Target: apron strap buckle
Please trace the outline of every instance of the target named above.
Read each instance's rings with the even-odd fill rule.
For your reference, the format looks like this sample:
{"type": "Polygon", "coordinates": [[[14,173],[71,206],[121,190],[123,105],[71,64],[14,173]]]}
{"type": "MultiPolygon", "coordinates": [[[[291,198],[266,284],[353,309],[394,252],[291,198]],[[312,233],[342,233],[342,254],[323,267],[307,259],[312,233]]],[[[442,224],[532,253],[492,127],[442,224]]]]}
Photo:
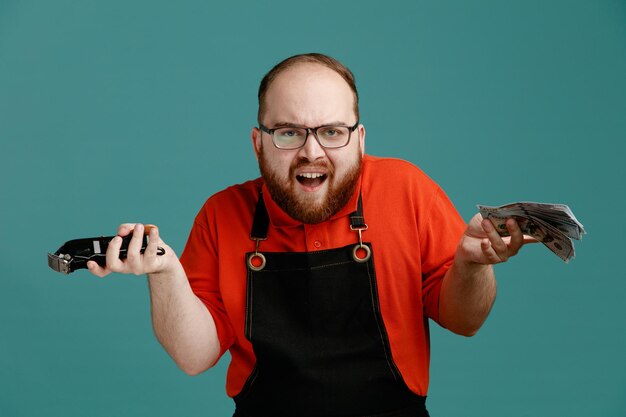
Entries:
{"type": "Polygon", "coordinates": [[[264,255],[258,251],[259,247],[259,242],[264,238],[258,238],[252,237],[250,238],[256,242],[255,247],[255,252],[247,256],[247,260],[248,266],[251,270],[258,271],[262,270],[266,264],[266,259],[264,255]]]}
{"type": "Polygon", "coordinates": [[[358,226],[350,225],[350,229],[358,232],[359,244],[355,245],[352,252],[353,258],[356,262],[363,263],[368,261],[371,256],[371,250],[368,246],[363,244],[362,237],[362,232],[368,229],[367,223],[362,226],[358,226]]]}

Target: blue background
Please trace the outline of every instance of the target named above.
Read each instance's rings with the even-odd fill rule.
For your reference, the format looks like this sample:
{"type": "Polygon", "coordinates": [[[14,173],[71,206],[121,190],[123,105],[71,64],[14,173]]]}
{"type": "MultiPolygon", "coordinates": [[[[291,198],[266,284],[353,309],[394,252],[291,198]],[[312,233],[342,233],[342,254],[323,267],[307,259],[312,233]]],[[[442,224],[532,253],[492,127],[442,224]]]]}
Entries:
{"type": "Polygon", "coordinates": [[[293,2],[123,1],[0,1],[0,416],[230,416],[234,406],[223,390],[227,357],[215,369],[193,378],[176,368],[152,334],[146,278],[116,275],[101,280],[81,271],[65,277],[47,268],[46,254],[72,238],[114,234],[118,223],[133,221],[159,224],[164,238],[178,253],[182,251],[194,216],[208,196],[227,186],[259,175],[248,134],[256,119],[256,91],[262,75],[277,62],[292,54],[317,51],[336,56],[356,74],[368,153],[404,158],[420,166],[445,189],[466,220],[474,214],[476,204],[498,205],[514,201],[560,202],[570,206],[589,233],[576,245],[578,257],[567,265],[541,245],[530,245],[508,263],[496,267],[500,292],[494,310],[479,334],[468,340],[432,326],[432,377],[428,403],[432,416],[626,416],[626,278],[623,265],[624,241],[626,102],[626,2],[615,0],[583,1],[406,1],[377,3],[350,1],[293,2]]]}

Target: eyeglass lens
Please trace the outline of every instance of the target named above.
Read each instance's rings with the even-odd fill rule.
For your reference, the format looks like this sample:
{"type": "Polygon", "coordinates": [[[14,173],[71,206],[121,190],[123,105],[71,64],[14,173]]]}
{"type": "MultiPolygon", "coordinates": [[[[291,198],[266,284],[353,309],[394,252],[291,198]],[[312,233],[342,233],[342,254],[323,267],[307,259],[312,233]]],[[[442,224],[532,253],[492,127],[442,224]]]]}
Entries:
{"type": "MultiPolygon", "coordinates": [[[[326,126],[318,128],[314,133],[323,147],[332,148],[341,147],[346,145],[350,137],[350,128],[342,126],[326,126]]],[[[301,128],[286,127],[284,128],[279,128],[274,131],[274,141],[277,147],[285,149],[295,149],[303,146],[307,138],[308,133],[307,129],[301,128]]]]}

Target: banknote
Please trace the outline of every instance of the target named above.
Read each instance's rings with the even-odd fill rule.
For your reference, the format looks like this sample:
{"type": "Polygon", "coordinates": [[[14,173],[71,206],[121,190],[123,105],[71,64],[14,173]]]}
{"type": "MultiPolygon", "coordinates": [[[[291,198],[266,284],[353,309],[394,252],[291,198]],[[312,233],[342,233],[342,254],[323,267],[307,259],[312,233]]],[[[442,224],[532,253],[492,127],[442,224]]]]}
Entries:
{"type": "Polygon", "coordinates": [[[491,219],[496,229],[501,236],[508,236],[509,234],[506,224],[507,218],[514,218],[525,235],[529,235],[541,242],[559,257],[566,262],[575,257],[575,251],[572,239],[580,240],[586,232],[583,226],[576,218],[568,205],[560,204],[527,202],[516,202],[497,207],[477,205],[482,217],[491,219]]]}

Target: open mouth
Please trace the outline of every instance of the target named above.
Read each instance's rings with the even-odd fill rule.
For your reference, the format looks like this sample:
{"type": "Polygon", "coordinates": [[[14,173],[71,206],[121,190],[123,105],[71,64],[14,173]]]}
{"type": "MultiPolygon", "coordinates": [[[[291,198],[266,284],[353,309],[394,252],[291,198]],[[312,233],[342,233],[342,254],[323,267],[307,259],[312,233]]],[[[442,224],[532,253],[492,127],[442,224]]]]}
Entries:
{"type": "Polygon", "coordinates": [[[296,178],[299,183],[308,188],[315,188],[323,184],[326,179],[327,179],[327,175],[322,173],[307,172],[296,175],[296,178]]]}

